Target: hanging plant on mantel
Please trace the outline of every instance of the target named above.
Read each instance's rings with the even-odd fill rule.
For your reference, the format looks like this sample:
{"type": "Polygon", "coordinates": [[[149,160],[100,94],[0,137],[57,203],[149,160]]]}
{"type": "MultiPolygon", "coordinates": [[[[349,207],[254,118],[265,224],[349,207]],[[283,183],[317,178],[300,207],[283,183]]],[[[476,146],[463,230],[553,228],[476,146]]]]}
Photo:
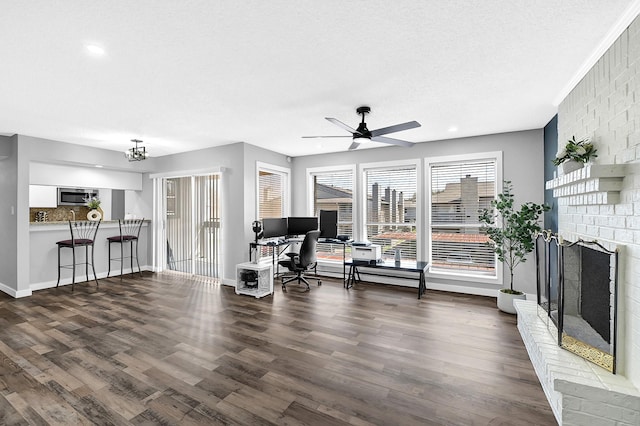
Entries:
{"type": "Polygon", "coordinates": [[[572,138],[568,140],[563,148],[559,150],[554,160],[552,160],[553,164],[557,166],[561,166],[561,170],[565,174],[583,167],[585,163],[589,162],[593,158],[597,157],[597,150],[589,138],[587,138],[576,141],[575,135],[572,138]]]}

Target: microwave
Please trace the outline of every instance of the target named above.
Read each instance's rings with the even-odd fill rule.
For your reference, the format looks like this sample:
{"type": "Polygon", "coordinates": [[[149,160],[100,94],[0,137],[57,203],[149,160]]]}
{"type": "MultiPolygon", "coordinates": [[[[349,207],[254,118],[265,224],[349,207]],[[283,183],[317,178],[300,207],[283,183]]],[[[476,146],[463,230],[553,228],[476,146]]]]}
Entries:
{"type": "Polygon", "coordinates": [[[88,199],[99,196],[99,191],[96,189],[65,188],[58,188],[58,205],[85,205],[88,199]]]}

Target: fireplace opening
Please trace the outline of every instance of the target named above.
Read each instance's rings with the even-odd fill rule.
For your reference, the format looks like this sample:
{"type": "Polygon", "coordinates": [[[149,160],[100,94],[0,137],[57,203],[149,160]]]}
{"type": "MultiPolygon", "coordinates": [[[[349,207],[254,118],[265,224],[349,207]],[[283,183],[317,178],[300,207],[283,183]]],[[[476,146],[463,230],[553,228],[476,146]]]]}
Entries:
{"type": "Polygon", "coordinates": [[[536,257],[538,277],[538,311],[542,319],[546,314],[549,331],[556,335],[560,346],[610,371],[615,374],[617,279],[617,271],[618,253],[607,249],[596,241],[579,240],[575,242],[563,241],[559,236],[544,232],[536,237],[536,257]]]}

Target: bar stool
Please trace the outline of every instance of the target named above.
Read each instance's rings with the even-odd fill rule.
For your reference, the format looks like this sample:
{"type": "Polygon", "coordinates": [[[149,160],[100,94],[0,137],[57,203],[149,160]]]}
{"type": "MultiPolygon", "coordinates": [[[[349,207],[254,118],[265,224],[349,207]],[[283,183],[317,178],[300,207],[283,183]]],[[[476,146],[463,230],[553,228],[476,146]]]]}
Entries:
{"type": "Polygon", "coordinates": [[[129,243],[130,249],[130,256],[125,256],[131,259],[131,273],[134,273],[133,264],[133,259],[135,257],[139,272],[142,277],[142,274],[138,258],[138,244],[139,236],[144,219],[132,219],[118,220],[120,234],[116,236],[108,237],[108,255],[109,259],[108,264],[108,270],[107,277],[109,277],[111,264],[112,261],[120,261],[120,277],[122,282],[123,271],[124,255],[124,247],[125,243],[129,243]],[[112,258],[111,255],[111,243],[116,243],[120,245],[120,257],[112,258]],[[135,242],[135,253],[133,247],[135,242]]]}
{"type": "Polygon", "coordinates": [[[58,249],[58,278],[56,286],[57,288],[59,285],[62,268],[72,268],[72,292],[74,289],[76,270],[76,264],[85,264],[87,281],[89,281],[88,266],[91,264],[96,285],[99,286],[95,270],[94,261],[94,241],[101,221],[69,221],[71,239],[56,242],[58,249]],[[61,265],[61,249],[68,248],[72,250],[72,259],[73,263],[70,265],[61,265]],[[85,247],[85,261],[80,263],[76,263],[76,247],[85,247]],[[89,262],[88,250],[91,246],[91,262],[89,262]]]}

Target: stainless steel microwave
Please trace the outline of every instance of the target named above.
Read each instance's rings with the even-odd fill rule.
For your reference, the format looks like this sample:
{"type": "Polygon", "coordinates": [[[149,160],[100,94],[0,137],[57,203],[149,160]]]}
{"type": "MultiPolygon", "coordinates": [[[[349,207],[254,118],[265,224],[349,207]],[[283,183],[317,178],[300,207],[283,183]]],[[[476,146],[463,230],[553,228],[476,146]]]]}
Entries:
{"type": "Polygon", "coordinates": [[[58,188],[58,205],[85,205],[88,198],[98,197],[100,192],[96,189],[67,188],[58,188]]]}

